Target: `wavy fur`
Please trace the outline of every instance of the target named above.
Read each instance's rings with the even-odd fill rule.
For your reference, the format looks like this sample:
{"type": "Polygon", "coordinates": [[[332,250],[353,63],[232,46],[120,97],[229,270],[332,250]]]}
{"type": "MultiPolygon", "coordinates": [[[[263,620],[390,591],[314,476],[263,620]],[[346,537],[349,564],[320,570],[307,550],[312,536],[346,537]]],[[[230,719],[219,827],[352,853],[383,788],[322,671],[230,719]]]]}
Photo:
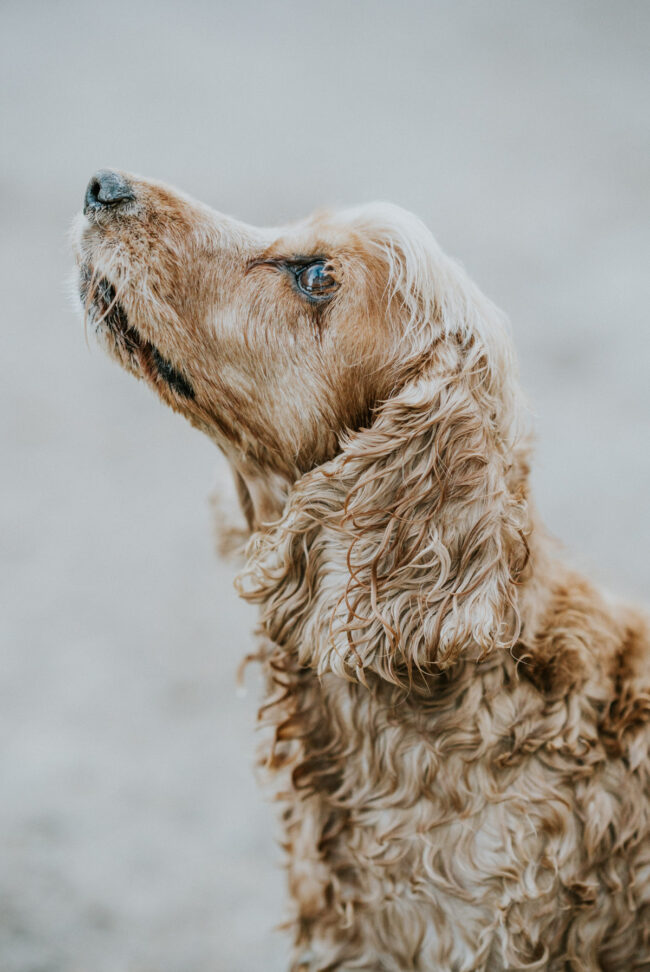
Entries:
{"type": "MultiPolygon", "coordinates": [[[[499,314],[414,217],[390,206],[362,207],[276,231],[257,231],[213,213],[158,185],[130,177],[139,202],[131,213],[99,217],[79,231],[78,260],[94,282],[115,272],[120,306],[134,336],[128,359],[115,339],[108,350],[216,441],[230,460],[251,537],[238,589],[261,607],[260,660],[268,676],[268,694],[260,715],[269,730],[261,759],[281,803],[295,946],[293,972],[364,969],[373,972],[457,972],[536,969],[623,970],[650,969],[650,632],[645,615],[611,601],[564,563],[537,519],[529,493],[529,440],[508,332],[499,314]],[[340,287],[334,301],[320,309],[308,308],[279,272],[285,254],[325,254],[340,287]],[[167,217],[191,229],[191,242],[164,232],[167,217]],[[193,398],[167,379],[181,373],[193,398]],[[162,343],[166,368],[152,373],[162,343]],[[148,303],[143,282],[156,294],[148,303]]],[[[107,302],[94,311],[101,330],[107,302]]]]}

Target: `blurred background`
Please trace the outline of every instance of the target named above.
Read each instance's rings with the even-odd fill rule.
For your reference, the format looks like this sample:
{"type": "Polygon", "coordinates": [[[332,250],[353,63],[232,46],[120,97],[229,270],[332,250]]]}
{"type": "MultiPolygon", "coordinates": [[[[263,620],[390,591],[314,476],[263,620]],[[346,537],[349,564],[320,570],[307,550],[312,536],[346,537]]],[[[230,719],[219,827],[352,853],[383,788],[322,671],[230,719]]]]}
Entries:
{"type": "Polygon", "coordinates": [[[257,676],[249,671],[245,698],[236,692],[235,668],[250,646],[254,615],[232,592],[233,567],[215,557],[207,498],[220,466],[212,446],[84,340],[83,328],[65,295],[71,260],[66,234],[93,170],[110,165],[168,180],[226,213],[260,224],[299,218],[315,207],[387,198],[415,211],[510,317],[538,433],[534,485],[541,514],[574,558],[618,593],[650,600],[650,339],[648,331],[650,232],[650,5],[644,0],[557,0],[288,2],[202,0],[1,2],[0,7],[0,266],[2,313],[2,604],[0,632],[0,972],[280,972],[287,964],[288,944],[274,928],[283,918],[284,885],[272,808],[253,780],[257,676]]]}

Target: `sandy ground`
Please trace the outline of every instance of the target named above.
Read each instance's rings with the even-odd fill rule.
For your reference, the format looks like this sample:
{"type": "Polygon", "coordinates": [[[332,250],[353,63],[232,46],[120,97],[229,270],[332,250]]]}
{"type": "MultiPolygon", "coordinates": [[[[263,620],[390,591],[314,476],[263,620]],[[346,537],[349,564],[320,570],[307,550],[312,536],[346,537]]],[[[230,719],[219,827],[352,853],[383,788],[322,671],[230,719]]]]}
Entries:
{"type": "Polygon", "coordinates": [[[0,265],[2,308],[2,583],[0,695],[0,972],[275,972],[286,967],[287,943],[273,928],[283,917],[283,885],[272,817],[252,774],[257,683],[252,673],[246,699],[235,693],[235,667],[250,645],[251,613],[233,594],[231,569],[213,556],[207,497],[218,463],[212,447],[90,346],[66,300],[67,226],[93,170],[110,164],[164,178],[225,211],[260,224],[298,216],[317,206],[385,197],[417,211],[510,315],[540,438],[534,484],[542,514],[573,555],[613,588],[647,600],[650,577],[650,448],[649,229],[648,4],[644,2],[381,2],[277,3],[5,2],[0,7],[0,265]]]}

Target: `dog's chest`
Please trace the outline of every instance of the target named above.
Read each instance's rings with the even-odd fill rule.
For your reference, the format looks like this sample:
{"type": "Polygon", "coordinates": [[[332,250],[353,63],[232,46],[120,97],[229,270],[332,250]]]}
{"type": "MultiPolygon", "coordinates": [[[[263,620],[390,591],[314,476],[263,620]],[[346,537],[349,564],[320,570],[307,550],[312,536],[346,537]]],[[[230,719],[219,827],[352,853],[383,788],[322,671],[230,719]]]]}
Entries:
{"type": "Polygon", "coordinates": [[[554,896],[554,876],[565,867],[577,834],[568,799],[568,771],[549,774],[527,749],[531,740],[513,738],[511,726],[528,724],[529,738],[539,731],[540,710],[531,693],[519,689],[507,662],[487,666],[477,678],[475,665],[442,682],[437,698],[410,697],[382,683],[368,688],[328,676],[318,680],[310,673],[291,673],[289,690],[276,711],[276,741],[270,761],[280,774],[289,862],[289,881],[299,927],[312,948],[317,939],[335,955],[346,955],[341,927],[368,949],[368,955],[387,955],[385,968],[489,968],[499,944],[500,927],[507,913],[511,922],[521,910],[522,933],[530,943],[536,938],[528,912],[530,899],[536,899],[541,924],[554,896]]]}

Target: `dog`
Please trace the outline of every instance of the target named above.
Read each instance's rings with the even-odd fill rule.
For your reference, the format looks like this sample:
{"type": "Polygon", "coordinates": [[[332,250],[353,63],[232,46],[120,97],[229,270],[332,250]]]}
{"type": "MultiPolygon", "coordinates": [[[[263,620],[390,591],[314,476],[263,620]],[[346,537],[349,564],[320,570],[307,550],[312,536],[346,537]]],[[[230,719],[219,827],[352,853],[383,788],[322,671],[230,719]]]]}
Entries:
{"type": "Polygon", "coordinates": [[[264,231],[226,217],[159,182],[104,169],[91,178],[74,232],[79,295],[86,319],[109,354],[213,440],[229,461],[250,538],[237,589],[260,606],[260,659],[269,683],[262,716],[271,729],[263,759],[281,802],[294,940],[292,971],[453,972],[476,970],[650,970],[650,622],[644,614],[607,596],[566,564],[537,517],[529,489],[530,437],[508,330],[501,315],[414,215],[386,203],[321,214],[291,226],[264,231]]]}

